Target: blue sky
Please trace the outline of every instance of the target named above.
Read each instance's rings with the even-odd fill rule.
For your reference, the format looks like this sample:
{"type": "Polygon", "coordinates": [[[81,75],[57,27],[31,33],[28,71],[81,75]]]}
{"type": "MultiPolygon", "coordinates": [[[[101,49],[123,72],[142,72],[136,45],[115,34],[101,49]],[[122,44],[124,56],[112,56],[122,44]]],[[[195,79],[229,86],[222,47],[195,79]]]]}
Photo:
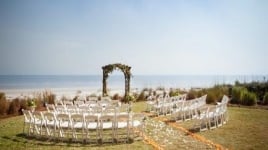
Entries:
{"type": "Polygon", "coordinates": [[[146,0],[121,0],[112,1],[98,0],[94,1],[76,0],[48,0],[44,1],[34,0],[0,0],[0,74],[28,74],[33,75],[37,74],[46,75],[50,74],[55,75],[77,74],[81,75],[92,74],[102,74],[101,66],[113,63],[124,63],[132,66],[133,74],[149,75],[153,74],[170,75],[183,74],[204,75],[239,75],[243,74],[254,75],[259,74],[268,75],[268,0],[243,0],[205,1],[180,0],[168,1],[146,0]]]}

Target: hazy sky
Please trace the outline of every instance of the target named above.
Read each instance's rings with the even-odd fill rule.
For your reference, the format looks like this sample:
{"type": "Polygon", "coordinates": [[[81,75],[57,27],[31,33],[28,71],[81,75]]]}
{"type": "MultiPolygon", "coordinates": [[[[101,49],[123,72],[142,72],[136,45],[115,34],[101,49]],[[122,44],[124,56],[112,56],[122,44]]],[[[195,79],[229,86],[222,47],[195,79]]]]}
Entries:
{"type": "Polygon", "coordinates": [[[268,74],[268,0],[201,0],[192,1],[188,0],[164,0],[160,1],[156,0],[106,0],[43,0],[0,0],[0,74],[50,74],[54,75],[71,74],[102,74],[101,66],[113,63],[124,63],[132,66],[132,74],[211,74],[215,75],[230,74],[247,74],[251,75],[260,74],[268,74]]]}

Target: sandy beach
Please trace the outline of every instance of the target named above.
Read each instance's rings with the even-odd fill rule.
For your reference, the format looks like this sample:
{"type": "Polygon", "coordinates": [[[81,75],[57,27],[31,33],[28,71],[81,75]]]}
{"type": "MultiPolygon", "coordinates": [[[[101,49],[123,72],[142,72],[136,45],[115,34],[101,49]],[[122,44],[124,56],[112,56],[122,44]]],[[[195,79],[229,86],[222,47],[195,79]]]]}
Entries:
{"type": "MultiPolygon", "coordinates": [[[[56,99],[61,99],[63,96],[69,99],[71,99],[78,95],[84,97],[89,96],[93,94],[97,96],[101,96],[102,94],[102,89],[94,89],[86,87],[81,87],[77,88],[73,87],[75,88],[52,88],[46,89],[42,88],[28,89],[0,89],[0,91],[5,93],[7,99],[14,99],[18,97],[35,97],[33,96],[42,93],[46,91],[50,92],[56,95],[56,99]]],[[[110,90],[109,91],[109,95],[112,96],[117,93],[120,95],[123,95],[124,93],[124,89],[112,89],[110,90]]],[[[134,88],[133,91],[135,91],[134,88]]]]}

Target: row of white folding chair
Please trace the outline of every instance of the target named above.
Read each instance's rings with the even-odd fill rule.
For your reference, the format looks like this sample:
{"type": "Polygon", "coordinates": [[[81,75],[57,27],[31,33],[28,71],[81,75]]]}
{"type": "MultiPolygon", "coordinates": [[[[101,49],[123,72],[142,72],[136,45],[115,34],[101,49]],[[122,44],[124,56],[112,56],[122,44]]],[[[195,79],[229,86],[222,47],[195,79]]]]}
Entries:
{"type": "Polygon", "coordinates": [[[226,115],[227,111],[226,106],[227,108],[227,103],[223,104],[222,104],[210,107],[206,107],[200,108],[198,111],[198,115],[193,119],[196,121],[194,125],[194,127],[198,127],[200,131],[202,131],[210,129],[214,129],[221,126],[226,123],[226,115]]]}
{"type": "Polygon", "coordinates": [[[166,114],[166,112],[170,113],[170,111],[169,111],[171,107],[173,107],[174,104],[179,101],[184,101],[184,99],[181,99],[176,96],[176,97],[159,98],[158,100],[152,101],[147,101],[147,106],[146,110],[152,112],[154,112],[158,114],[166,114]]]}
{"type": "Polygon", "coordinates": [[[183,121],[184,120],[188,120],[192,119],[196,114],[197,116],[197,109],[201,108],[202,107],[207,103],[203,102],[206,100],[206,95],[203,96],[192,100],[182,101],[180,101],[175,104],[175,106],[171,112],[172,112],[171,117],[172,120],[179,120],[183,121]]]}
{"type": "Polygon", "coordinates": [[[182,119],[186,119],[187,121],[187,117],[189,119],[194,115],[196,114],[196,109],[203,106],[204,104],[205,106],[204,99],[206,99],[206,95],[202,96],[202,97],[191,100],[183,101],[176,101],[176,102],[173,106],[173,108],[168,108],[173,110],[169,111],[170,112],[173,114],[174,112],[175,114],[175,115],[179,113],[179,115],[183,115],[181,117],[182,119]]]}
{"type": "Polygon", "coordinates": [[[56,101],[55,105],[78,105],[76,106],[85,105],[92,105],[105,104],[103,103],[107,104],[111,104],[112,102],[112,101],[107,99],[103,99],[99,101],[97,100],[88,100],[90,101],[82,100],[73,100],[75,101],[71,100],[60,100],[56,101]]]}
{"type": "MultiPolygon", "coordinates": [[[[70,138],[70,135],[72,135],[72,138],[77,139],[79,133],[82,135],[82,139],[89,139],[89,130],[96,130],[96,135],[95,139],[103,139],[105,133],[112,133],[112,139],[118,139],[118,133],[119,129],[125,128],[126,134],[125,132],[126,138],[124,139],[128,139],[130,135],[130,127],[137,127],[141,125],[141,121],[135,119],[136,114],[134,114],[130,121],[129,114],[122,114],[116,115],[107,114],[100,116],[93,115],[73,114],[56,114],[51,112],[47,112],[43,114],[42,112],[35,112],[31,115],[29,111],[30,119],[24,120],[26,121],[28,120],[29,125],[35,129],[31,131],[32,134],[41,135],[39,136],[45,135],[52,138],[57,136],[62,138],[66,137],[70,138]],[[111,129],[112,132],[103,132],[108,129],[111,129]],[[77,130],[82,131],[77,133],[77,130]]],[[[30,133],[30,127],[29,128],[30,133]]]]}
{"type": "Polygon", "coordinates": [[[127,104],[123,104],[117,107],[113,105],[106,105],[105,107],[103,106],[98,106],[92,107],[84,105],[83,106],[67,105],[68,106],[63,105],[59,105],[55,107],[56,106],[51,105],[47,105],[47,110],[50,112],[66,113],[68,112],[73,113],[101,113],[103,110],[108,109],[116,109],[120,112],[127,112],[131,111],[131,105],[127,104]],[[50,109],[51,108],[53,109],[50,109]]]}
{"type": "MultiPolygon", "coordinates": [[[[176,103],[180,103],[184,101],[186,101],[186,94],[184,94],[180,96],[177,96],[165,98],[160,99],[157,101],[152,102],[152,101],[147,102],[147,110],[152,111],[150,112],[154,112],[158,115],[160,114],[167,115],[165,114],[170,114],[172,113],[174,108],[176,108],[176,103]]],[[[202,98],[202,97],[206,98],[206,96],[206,95],[199,98],[198,99],[198,100],[202,98]]],[[[197,100],[196,98],[195,100],[197,100]]]]}

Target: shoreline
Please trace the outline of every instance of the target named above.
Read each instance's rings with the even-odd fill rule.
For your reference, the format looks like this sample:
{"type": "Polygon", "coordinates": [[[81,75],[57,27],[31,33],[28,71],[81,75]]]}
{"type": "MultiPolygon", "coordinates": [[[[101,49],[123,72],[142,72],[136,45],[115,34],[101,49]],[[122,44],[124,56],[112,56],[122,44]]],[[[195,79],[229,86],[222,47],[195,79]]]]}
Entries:
{"type": "MultiPolygon", "coordinates": [[[[9,100],[10,100],[21,97],[33,97],[38,94],[41,94],[45,92],[50,92],[56,95],[56,99],[59,99],[63,97],[72,98],[78,95],[81,96],[85,96],[83,97],[89,96],[93,94],[97,96],[101,96],[102,94],[102,88],[84,87],[73,87],[71,88],[67,87],[64,87],[60,88],[34,88],[14,89],[0,89],[0,92],[5,93],[6,98],[9,100]]],[[[121,96],[125,95],[124,94],[124,89],[122,88],[107,88],[109,96],[114,96],[112,95],[118,94],[121,96]]],[[[142,91],[142,90],[146,88],[148,89],[152,89],[157,91],[158,88],[163,88],[160,86],[156,86],[158,87],[153,87],[147,88],[149,87],[139,88],[131,88],[130,93],[138,93],[142,91]]],[[[168,87],[170,88],[163,87],[165,91],[169,91],[171,89],[178,89],[187,90],[187,91],[192,88],[188,88],[168,87]]],[[[207,88],[205,87],[191,87],[194,88],[207,88]]]]}

